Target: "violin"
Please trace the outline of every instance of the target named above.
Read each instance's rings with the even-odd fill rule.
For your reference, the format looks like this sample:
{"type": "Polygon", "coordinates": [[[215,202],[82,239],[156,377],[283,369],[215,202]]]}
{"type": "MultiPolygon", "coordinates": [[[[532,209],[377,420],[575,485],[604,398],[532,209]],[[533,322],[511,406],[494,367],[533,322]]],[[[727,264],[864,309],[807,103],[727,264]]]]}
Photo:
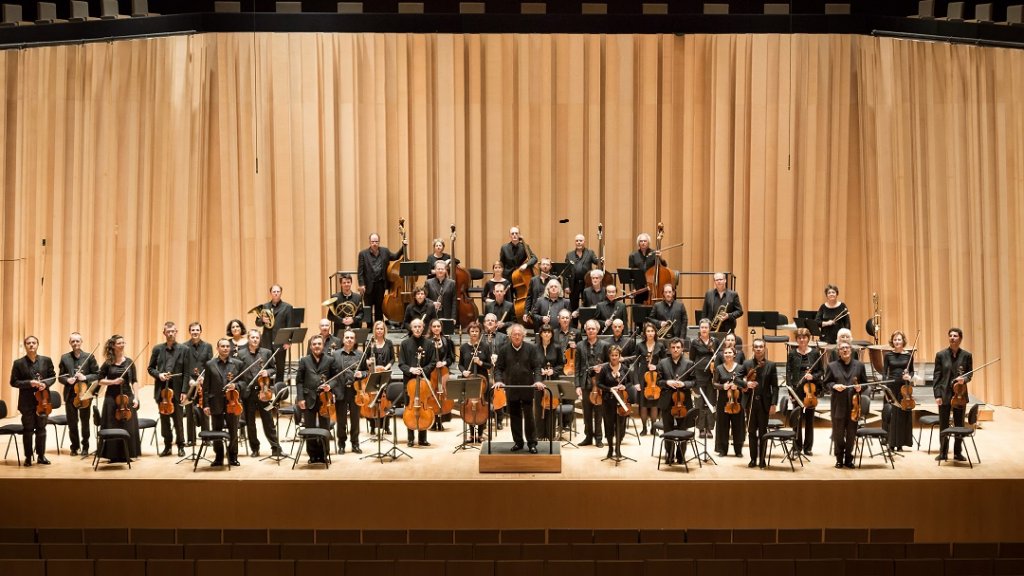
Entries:
{"type": "MultiPolygon", "coordinates": [[[[240,400],[240,394],[237,388],[226,388],[224,392],[226,403],[227,401],[226,410],[229,415],[239,416],[242,412],[242,406],[240,400]]],[[[229,371],[226,379],[229,385],[233,382],[233,373],[229,371]]]]}
{"type": "Polygon", "coordinates": [[[625,389],[616,389],[618,388],[612,390],[617,402],[616,412],[618,416],[626,417],[632,413],[628,398],[628,391],[625,389]]]}
{"type": "MultiPolygon", "coordinates": [[[[410,402],[403,415],[403,420],[410,431],[417,431],[426,430],[433,424],[435,417],[435,412],[430,406],[426,405],[424,399],[433,396],[433,392],[427,379],[423,378],[421,373],[407,383],[407,394],[410,402]]],[[[422,368],[422,359],[423,351],[420,347],[417,356],[420,368],[422,368]]]]}
{"type": "Polygon", "coordinates": [[[260,376],[257,378],[258,388],[258,400],[262,402],[270,402],[273,400],[274,394],[271,384],[271,378],[268,376],[260,376]]]}
{"type": "MultiPolygon", "coordinates": [[[[329,418],[332,423],[336,422],[337,418],[334,394],[328,387],[320,391],[318,396],[320,404],[319,411],[319,416],[329,418]]],[[[321,386],[327,385],[325,377],[321,374],[321,386]]]]}
{"type": "MultiPolygon", "coordinates": [[[[567,346],[564,353],[565,362],[563,366],[563,374],[567,376],[575,376],[576,349],[572,347],[567,346]]],[[[574,333],[570,331],[569,336],[570,341],[574,339],[574,333]]]]}
{"type": "MultiPolygon", "coordinates": [[[[644,395],[648,400],[659,400],[661,393],[661,388],[657,385],[658,375],[657,370],[649,370],[645,372],[644,377],[645,382],[644,395]]],[[[651,364],[653,357],[653,353],[649,352],[647,356],[648,365],[651,364]]]]}
{"type": "MultiPolygon", "coordinates": [[[[34,394],[36,401],[36,414],[42,416],[47,416],[51,413],[53,409],[49,387],[47,386],[40,390],[37,390],[34,394]]],[[[37,372],[34,379],[42,381],[41,375],[37,372]]]]}
{"type": "Polygon", "coordinates": [[[856,421],[860,419],[861,415],[861,401],[860,394],[854,390],[858,383],[857,377],[853,377],[849,385],[852,393],[851,402],[850,419],[856,421]]]}
{"type": "Polygon", "coordinates": [[[686,399],[686,392],[682,389],[678,389],[672,393],[672,398],[673,404],[670,410],[673,417],[678,418],[684,418],[688,413],[688,409],[685,403],[686,399]]]}
{"type": "Polygon", "coordinates": [[[131,398],[125,391],[125,385],[126,381],[129,376],[129,371],[134,360],[124,369],[121,375],[122,380],[120,393],[115,398],[116,409],[115,412],[115,420],[118,421],[126,422],[132,419],[132,402],[131,398]]]}
{"type": "Polygon", "coordinates": [[[174,392],[170,386],[165,384],[164,388],[160,392],[160,400],[158,406],[159,413],[162,415],[172,415],[175,410],[173,402],[174,392]]]}
{"type": "MultiPolygon", "coordinates": [[[[968,393],[966,381],[962,380],[963,381],[953,383],[953,395],[950,400],[950,404],[953,409],[964,409],[968,401],[968,393]]],[[[958,369],[958,377],[962,377],[965,372],[964,367],[960,366],[958,369]]]]}
{"type": "MultiPolygon", "coordinates": [[[[742,409],[740,402],[741,389],[740,390],[738,387],[726,390],[726,395],[727,401],[724,410],[726,414],[733,415],[741,413],[742,409]]],[[[735,387],[735,377],[730,381],[735,387]]]]}

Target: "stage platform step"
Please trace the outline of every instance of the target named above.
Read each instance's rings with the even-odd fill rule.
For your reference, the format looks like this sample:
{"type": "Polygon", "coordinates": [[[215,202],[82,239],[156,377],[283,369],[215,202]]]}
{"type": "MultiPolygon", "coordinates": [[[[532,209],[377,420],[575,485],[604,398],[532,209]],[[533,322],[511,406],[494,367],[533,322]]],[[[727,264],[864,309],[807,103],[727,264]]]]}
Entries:
{"type": "Polygon", "coordinates": [[[555,442],[550,445],[550,451],[548,442],[543,442],[538,445],[538,454],[530,454],[526,449],[516,452],[512,452],[513,442],[484,443],[481,447],[479,461],[479,473],[560,473],[562,468],[562,458],[559,443],[555,442]]]}

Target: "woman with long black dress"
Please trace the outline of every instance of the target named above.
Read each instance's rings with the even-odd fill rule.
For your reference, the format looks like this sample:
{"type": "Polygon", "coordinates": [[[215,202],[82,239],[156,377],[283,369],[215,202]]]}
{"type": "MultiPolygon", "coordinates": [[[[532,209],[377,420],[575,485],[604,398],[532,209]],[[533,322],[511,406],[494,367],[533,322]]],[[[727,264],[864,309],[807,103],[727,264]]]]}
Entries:
{"type": "Polygon", "coordinates": [[[137,414],[139,403],[137,398],[138,384],[134,363],[125,354],[125,338],[116,334],[107,339],[104,350],[105,361],[99,371],[100,379],[99,383],[104,389],[100,429],[120,428],[129,431],[128,454],[125,454],[122,444],[118,442],[104,444],[100,457],[115,462],[125,462],[129,458],[137,458],[141,451],[141,444],[137,414]],[[117,397],[122,394],[127,395],[130,418],[117,420],[117,397]]]}
{"type": "MultiPolygon", "coordinates": [[[[545,324],[539,330],[536,343],[546,366],[540,371],[545,381],[556,379],[562,372],[564,364],[564,349],[555,341],[553,329],[550,324],[545,324]]],[[[535,392],[535,420],[543,424],[538,435],[540,440],[548,440],[554,435],[555,427],[555,411],[543,409],[543,399],[548,393],[542,389],[535,392]]]]}
{"type": "Polygon", "coordinates": [[[658,399],[647,398],[644,393],[645,381],[645,373],[650,372],[656,372],[658,363],[667,355],[665,344],[657,338],[657,328],[653,323],[647,322],[644,326],[644,337],[636,350],[641,359],[638,365],[638,369],[634,370],[634,378],[637,394],[637,399],[642,427],[640,432],[641,436],[646,435],[650,422],[652,434],[654,429],[652,424],[659,419],[658,399]]]}
{"type": "MultiPolygon", "coordinates": [[[[900,331],[894,331],[891,336],[889,342],[893,349],[885,353],[883,360],[883,376],[885,380],[893,380],[887,384],[896,399],[901,399],[901,387],[905,384],[911,384],[915,372],[912,356],[905,348],[907,343],[905,334],[900,331]]],[[[912,447],[913,443],[912,420],[912,411],[903,410],[899,404],[891,405],[889,420],[885,427],[888,433],[888,445],[892,450],[901,451],[904,446],[912,447]]]]}

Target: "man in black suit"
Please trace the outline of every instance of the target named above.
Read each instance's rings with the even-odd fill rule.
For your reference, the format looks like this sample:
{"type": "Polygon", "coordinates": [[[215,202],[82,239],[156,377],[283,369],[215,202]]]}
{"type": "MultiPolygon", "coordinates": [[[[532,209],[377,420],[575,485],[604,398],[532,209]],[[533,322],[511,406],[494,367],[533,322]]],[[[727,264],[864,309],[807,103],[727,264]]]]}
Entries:
{"type": "Polygon", "coordinates": [[[329,308],[327,316],[335,325],[335,330],[358,328],[362,326],[364,309],[362,295],[352,290],[352,275],[344,272],[340,277],[341,290],[332,295],[333,305],[329,308]],[[343,305],[347,308],[354,308],[355,312],[351,314],[335,314],[335,310],[342,311],[343,305]],[[351,305],[344,305],[349,301],[351,305]]]}
{"type": "Polygon", "coordinates": [[[369,247],[359,252],[358,258],[357,273],[359,284],[359,292],[363,297],[366,304],[373,308],[373,321],[383,320],[383,297],[388,288],[386,278],[387,268],[389,263],[402,257],[407,245],[407,239],[403,239],[403,244],[399,251],[394,253],[387,248],[381,246],[379,234],[372,232],[369,236],[369,247]]]}
{"type": "MultiPolygon", "coordinates": [[[[299,410],[303,412],[303,419],[307,427],[331,430],[331,423],[328,417],[319,415],[319,391],[330,390],[330,384],[323,384],[335,374],[334,367],[334,359],[332,355],[325,353],[323,339],[318,335],[312,338],[310,342],[309,353],[300,360],[296,374],[297,401],[296,405],[299,410]]],[[[310,463],[326,463],[326,457],[322,446],[316,442],[307,442],[306,447],[310,463]]]]}
{"type": "Polygon", "coordinates": [[[705,295],[702,312],[702,317],[707,318],[711,321],[714,332],[728,332],[736,329],[736,320],[744,314],[740,298],[737,292],[727,289],[727,277],[725,273],[718,272],[714,274],[715,287],[707,291],[705,295]],[[719,325],[715,328],[716,317],[720,317],[719,325]]]}
{"type": "Polygon", "coordinates": [[[456,288],[454,280],[447,277],[448,269],[444,261],[438,260],[434,266],[434,277],[427,280],[425,285],[426,297],[434,303],[435,317],[443,319],[455,320],[456,288]]]}
{"type": "MultiPolygon", "coordinates": [[[[199,380],[203,387],[204,403],[204,414],[210,418],[212,431],[223,431],[227,425],[229,436],[228,457],[231,466],[240,466],[238,459],[238,430],[239,416],[228,413],[225,391],[238,389],[233,381],[245,369],[240,360],[231,356],[231,342],[227,337],[217,340],[217,357],[207,361],[205,374],[199,380]]],[[[214,443],[215,457],[212,467],[223,466],[224,448],[222,442],[214,443]]]]}
{"type": "MultiPolygon", "coordinates": [[[[183,410],[180,404],[180,399],[183,389],[184,358],[185,348],[176,342],[177,328],[174,322],[167,321],[164,325],[163,332],[165,343],[153,347],[147,372],[154,378],[154,398],[159,406],[162,392],[166,389],[172,390],[172,403],[174,410],[171,414],[160,414],[161,431],[164,442],[164,449],[159,455],[170,456],[173,438],[177,438],[178,457],[184,457],[183,410]],[[172,439],[172,423],[174,434],[172,439]]],[[[62,357],[62,371],[64,361],[62,357]]]]}
{"type": "Polygon", "coordinates": [[[63,397],[68,428],[71,440],[71,455],[78,455],[80,447],[83,455],[89,455],[89,443],[91,426],[90,421],[90,407],[76,408],[74,404],[75,396],[75,386],[80,383],[90,384],[100,379],[99,368],[94,354],[86,353],[81,350],[83,339],[80,333],[74,331],[69,338],[71,351],[62,355],[59,368],[60,380],[64,387],[63,397]]]}
{"type": "Polygon", "coordinates": [[[854,394],[870,395],[870,386],[864,384],[868,381],[864,365],[853,356],[851,344],[842,341],[837,347],[839,359],[828,364],[823,383],[831,393],[831,408],[832,432],[836,461],[835,468],[854,468],[853,454],[858,422],[850,416],[854,394]]]}
{"type": "Polygon", "coordinates": [[[34,336],[27,336],[23,342],[27,354],[13,363],[9,385],[19,389],[18,409],[21,414],[21,420],[23,427],[23,442],[25,454],[25,466],[32,466],[33,440],[34,436],[38,464],[49,465],[50,461],[45,457],[46,443],[46,429],[48,418],[46,414],[36,415],[37,401],[34,394],[38,391],[47,389],[57,378],[51,358],[37,354],[39,340],[34,336]]]}
{"type": "MultiPolygon", "coordinates": [[[[285,354],[289,347],[287,343],[276,347],[274,343],[281,329],[293,327],[293,309],[292,305],[282,300],[283,287],[275,283],[270,289],[271,300],[257,307],[258,311],[255,324],[263,329],[261,337],[261,346],[270,350],[274,353],[276,365],[284,367],[286,363],[285,354]]],[[[279,383],[284,381],[284,369],[275,374],[275,382],[279,383]]]]}
{"type": "Polygon", "coordinates": [[[514,323],[508,330],[509,341],[498,350],[494,373],[494,388],[512,387],[507,392],[510,421],[514,443],[512,451],[522,450],[525,444],[533,455],[537,453],[537,438],[533,411],[534,389],[543,390],[545,386],[541,373],[545,363],[537,347],[525,341],[525,327],[514,323]],[[525,417],[525,439],[523,427],[525,417]],[[525,386],[533,388],[520,388],[525,386]]]}
{"type": "MultiPolygon", "coordinates": [[[[952,408],[950,402],[952,398],[954,384],[961,382],[965,384],[970,381],[973,368],[973,359],[972,354],[960,347],[963,334],[960,328],[952,327],[948,332],[949,347],[936,354],[933,378],[933,391],[939,410],[939,427],[942,431],[950,426],[950,415],[952,414],[954,425],[960,427],[964,425],[965,408],[952,408]]],[[[945,460],[948,456],[948,437],[942,437],[939,453],[935,460],[945,460]]],[[[957,436],[954,447],[954,459],[958,461],[967,460],[962,454],[962,440],[957,436]]]]}
{"type": "Polygon", "coordinates": [[[753,357],[747,361],[740,371],[747,375],[752,368],[755,372],[755,380],[747,380],[745,393],[741,396],[741,401],[746,403],[748,411],[748,438],[750,453],[749,468],[758,465],[762,468],[766,467],[765,454],[766,446],[763,438],[767,431],[768,418],[775,412],[779,392],[777,370],[775,363],[766,359],[765,341],[758,337],[752,343],[753,357]]]}

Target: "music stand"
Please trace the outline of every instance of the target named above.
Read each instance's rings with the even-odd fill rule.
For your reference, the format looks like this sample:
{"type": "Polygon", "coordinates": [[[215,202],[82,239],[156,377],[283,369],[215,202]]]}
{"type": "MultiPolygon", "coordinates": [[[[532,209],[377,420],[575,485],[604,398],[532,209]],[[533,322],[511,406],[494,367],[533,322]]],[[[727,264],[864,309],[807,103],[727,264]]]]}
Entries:
{"type": "MultiPolygon", "coordinates": [[[[289,396],[289,390],[287,386],[284,386],[274,394],[273,399],[269,402],[262,409],[269,412],[279,408],[280,404],[289,396]]],[[[261,462],[269,459],[275,461],[279,466],[282,460],[294,458],[287,452],[281,449],[277,455],[272,453],[265,457],[261,458],[261,462]]],[[[280,440],[280,431],[278,428],[277,432],[280,440]]]]}
{"type": "Polygon", "coordinates": [[[630,308],[634,331],[638,327],[642,327],[649,317],[654,306],[642,304],[632,304],[628,307],[630,308]]]}
{"type": "Polygon", "coordinates": [[[558,278],[562,284],[564,288],[571,287],[573,273],[572,272],[572,268],[570,264],[566,262],[551,262],[551,275],[558,278]]]}
{"type": "Polygon", "coordinates": [[[442,334],[448,336],[454,335],[456,326],[456,321],[453,319],[444,318],[440,318],[442,326],[442,334]]]}
{"type": "Polygon", "coordinates": [[[383,420],[396,417],[395,402],[404,394],[404,386],[400,383],[396,383],[395,398],[390,393],[392,385],[390,372],[385,371],[372,374],[367,383],[367,390],[375,389],[376,393],[371,401],[371,406],[375,406],[384,397],[392,401],[392,406],[382,419],[381,425],[377,427],[377,439],[378,449],[376,453],[360,458],[363,459],[373,457],[378,459],[382,464],[387,457],[392,461],[396,460],[402,456],[412,458],[409,454],[397,448],[397,419],[391,423],[394,427],[392,431],[392,448],[386,451],[381,452],[381,444],[383,440],[383,420]]]}
{"type": "Polygon", "coordinates": [[[432,266],[427,261],[402,261],[399,266],[399,275],[404,278],[412,276],[428,276],[432,270],[432,266]]]}
{"type": "MultiPolygon", "coordinates": [[[[700,452],[687,460],[687,462],[694,459],[698,459],[701,464],[710,462],[716,465],[718,464],[711,455],[707,452],[707,438],[706,436],[702,438],[702,447],[700,452]]],[[[703,407],[697,408],[698,412],[697,421],[703,421],[702,414],[703,416],[705,410],[711,410],[712,405],[706,395],[703,389],[696,382],[694,385],[703,400],[703,407]]]]}
{"type": "MultiPolygon", "coordinates": [[[[470,378],[450,378],[447,383],[447,392],[448,398],[459,398],[458,402],[459,406],[464,406],[466,401],[471,399],[480,397],[480,379],[476,377],[470,378]]],[[[465,414],[462,414],[463,430],[461,434],[463,441],[454,449],[453,454],[463,450],[480,449],[471,442],[466,441],[468,425],[465,420],[465,414]]]]}
{"type": "MultiPolygon", "coordinates": [[[[576,384],[574,379],[570,380],[560,380],[551,381],[556,384],[560,399],[561,405],[568,404],[574,408],[571,415],[573,423],[575,420],[575,404],[579,397],[576,391],[576,384]]],[[[578,449],[580,447],[572,441],[572,425],[570,424],[569,432],[570,436],[569,440],[563,440],[565,429],[563,421],[559,417],[558,426],[558,434],[561,447],[571,446],[578,449]]]]}
{"type": "Polygon", "coordinates": [[[299,327],[295,328],[283,328],[279,329],[272,344],[275,352],[280,349],[287,343],[289,346],[285,354],[284,376],[282,381],[288,379],[287,371],[290,367],[292,363],[291,358],[292,345],[297,345],[301,346],[305,338],[307,332],[306,328],[299,327]]]}
{"type": "Polygon", "coordinates": [[[625,285],[642,287],[646,286],[646,275],[645,271],[638,268],[619,268],[617,271],[617,276],[620,284],[625,285]]]}
{"type": "Polygon", "coordinates": [[[814,318],[797,317],[794,321],[795,325],[799,328],[806,328],[815,339],[820,339],[822,335],[820,325],[814,318]]]}
{"type": "Polygon", "coordinates": [[[596,318],[597,312],[596,306],[582,306],[577,308],[579,325],[580,327],[584,327],[587,321],[596,318]]]}

